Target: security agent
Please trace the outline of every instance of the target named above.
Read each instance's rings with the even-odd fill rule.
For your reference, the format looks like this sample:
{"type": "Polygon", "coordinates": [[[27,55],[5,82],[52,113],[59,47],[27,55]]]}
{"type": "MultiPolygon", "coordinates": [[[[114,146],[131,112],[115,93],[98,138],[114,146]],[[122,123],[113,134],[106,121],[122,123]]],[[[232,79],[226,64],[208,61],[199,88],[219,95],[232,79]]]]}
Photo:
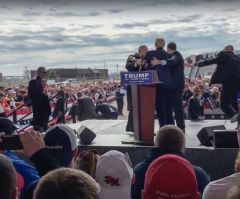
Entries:
{"type": "Polygon", "coordinates": [[[171,56],[172,57],[166,60],[159,60],[154,57],[154,58],[151,62],[151,64],[155,66],[161,64],[163,68],[166,64],[170,69],[171,77],[173,81],[173,84],[171,92],[171,97],[170,99],[172,104],[171,106],[174,111],[177,126],[184,132],[185,132],[185,128],[184,113],[182,101],[183,101],[182,97],[183,91],[185,85],[184,72],[184,61],[183,57],[179,51],[177,51],[177,47],[176,43],[172,42],[169,42],[167,46],[167,51],[171,56]]]}
{"type": "MultiPolygon", "coordinates": [[[[132,71],[144,71],[146,68],[146,62],[144,59],[145,56],[148,51],[148,47],[145,45],[141,45],[140,47],[139,45],[138,53],[133,54],[135,55],[130,55],[127,60],[126,67],[127,71],[131,72],[132,71]]],[[[134,132],[133,121],[132,104],[131,87],[129,84],[127,87],[127,98],[128,108],[129,112],[127,125],[126,127],[126,131],[129,131],[134,132]]]]}
{"type": "Polygon", "coordinates": [[[234,116],[237,112],[238,111],[237,94],[240,90],[240,57],[235,54],[234,52],[234,48],[232,45],[228,45],[219,53],[218,54],[216,58],[210,60],[206,60],[199,62],[198,61],[198,66],[201,67],[213,64],[217,64],[217,68],[212,76],[210,84],[222,84],[221,98],[220,103],[221,108],[226,115],[230,118],[234,116]]]}

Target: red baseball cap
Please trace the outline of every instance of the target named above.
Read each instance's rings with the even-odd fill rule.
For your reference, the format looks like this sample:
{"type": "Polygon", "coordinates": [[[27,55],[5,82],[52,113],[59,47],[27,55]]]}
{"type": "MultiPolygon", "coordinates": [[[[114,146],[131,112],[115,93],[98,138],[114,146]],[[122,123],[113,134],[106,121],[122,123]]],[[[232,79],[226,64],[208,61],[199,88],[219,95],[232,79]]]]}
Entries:
{"type": "Polygon", "coordinates": [[[197,182],[195,173],[191,164],[185,159],[181,157],[176,155],[169,154],[161,156],[152,162],[149,167],[145,176],[144,189],[144,199],[160,199],[158,198],[165,199],[197,199],[199,196],[197,188],[197,182]]]}

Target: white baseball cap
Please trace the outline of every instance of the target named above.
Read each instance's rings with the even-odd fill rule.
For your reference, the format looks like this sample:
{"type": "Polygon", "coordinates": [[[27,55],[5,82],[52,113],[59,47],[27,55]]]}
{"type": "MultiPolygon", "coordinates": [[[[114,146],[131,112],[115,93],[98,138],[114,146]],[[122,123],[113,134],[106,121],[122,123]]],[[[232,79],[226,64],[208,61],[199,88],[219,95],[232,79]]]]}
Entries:
{"type": "Polygon", "coordinates": [[[16,91],[12,89],[11,89],[6,93],[11,94],[16,94],[16,91]]]}
{"type": "Polygon", "coordinates": [[[103,154],[99,159],[96,170],[96,179],[100,186],[100,190],[99,199],[130,199],[131,197],[131,185],[134,177],[130,159],[128,155],[115,150],[111,150],[103,154]]]}

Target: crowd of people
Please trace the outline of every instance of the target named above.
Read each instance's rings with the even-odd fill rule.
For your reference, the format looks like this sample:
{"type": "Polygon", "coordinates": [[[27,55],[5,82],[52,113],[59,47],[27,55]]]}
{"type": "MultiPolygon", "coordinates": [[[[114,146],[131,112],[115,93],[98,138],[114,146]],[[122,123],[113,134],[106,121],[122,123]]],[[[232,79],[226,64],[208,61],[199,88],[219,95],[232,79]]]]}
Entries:
{"type": "MultiPolygon", "coordinates": [[[[238,104],[238,95],[240,92],[240,57],[234,53],[234,47],[231,45],[226,46],[217,56],[217,57],[210,60],[201,60],[195,64],[199,67],[214,64],[218,64],[215,71],[210,79],[204,79],[200,76],[193,81],[185,78],[184,73],[185,63],[182,55],[177,49],[177,44],[173,42],[167,43],[167,50],[164,49],[165,45],[165,41],[164,38],[157,38],[154,43],[155,49],[149,51],[146,45],[139,46],[138,52],[133,55],[129,55],[126,65],[126,69],[130,72],[152,71],[156,72],[158,78],[161,84],[156,84],[156,92],[155,109],[160,128],[161,127],[168,124],[175,124],[185,132],[185,122],[183,102],[188,106],[187,117],[191,120],[195,121],[204,119],[204,109],[203,105],[207,103],[212,110],[220,106],[221,109],[228,118],[237,117],[240,121],[240,113],[238,114],[239,105],[238,104]],[[174,122],[173,114],[176,117],[174,122]]],[[[126,127],[126,131],[134,131],[131,97],[131,87],[129,84],[128,89],[128,95],[129,113],[128,122],[126,127]]]]}
{"type": "Polygon", "coordinates": [[[8,123],[3,130],[7,135],[18,136],[23,146],[21,150],[0,150],[0,170],[5,172],[0,172],[0,198],[9,199],[76,199],[110,199],[114,198],[118,199],[157,199],[161,198],[166,199],[184,198],[189,199],[211,199],[215,198],[222,199],[234,199],[239,198],[239,182],[240,155],[236,156],[235,169],[236,173],[219,180],[211,182],[211,176],[202,168],[196,165],[191,164],[185,157],[185,135],[181,129],[173,125],[166,125],[160,129],[156,134],[154,145],[145,158],[143,157],[142,161],[133,166],[129,155],[115,150],[111,150],[101,154],[97,150],[81,151],[78,147],[78,136],[74,130],[65,124],[57,124],[51,127],[43,134],[36,131],[29,131],[16,135],[14,124],[5,118],[0,118],[0,124],[2,128],[7,121],[8,123]]]}
{"type": "MultiPolygon", "coordinates": [[[[86,119],[98,118],[99,119],[116,119],[120,113],[122,115],[123,103],[123,96],[125,95],[119,97],[118,92],[120,86],[118,81],[87,82],[83,82],[76,84],[68,84],[64,85],[60,84],[45,84],[40,78],[42,71],[45,78],[45,68],[41,66],[38,70],[38,78],[30,81],[29,85],[23,85],[4,87],[0,87],[0,116],[7,117],[15,110],[19,107],[27,108],[28,107],[32,108],[34,118],[31,123],[35,128],[36,130],[40,130],[41,126],[43,128],[41,131],[47,130],[47,124],[51,115],[55,118],[61,116],[62,112],[67,113],[67,106],[70,110],[69,114],[71,115],[74,122],[78,121],[82,121],[86,119]],[[116,99],[120,104],[119,109],[110,103],[116,99]],[[86,100],[89,103],[85,104],[86,100]]],[[[61,117],[60,118],[59,122],[61,122],[61,117]]]]}
{"type": "MultiPolygon", "coordinates": [[[[185,199],[234,199],[240,197],[239,177],[240,165],[240,155],[236,157],[235,168],[236,173],[216,181],[211,181],[211,176],[202,168],[189,162],[185,155],[186,140],[185,131],[184,104],[188,107],[187,116],[192,120],[204,120],[203,103],[208,103],[211,109],[215,108],[220,106],[226,114],[231,117],[238,112],[238,108],[233,106],[237,99],[235,95],[237,90],[231,90],[230,96],[226,95],[229,84],[225,85],[227,76],[222,81],[214,81],[223,85],[212,85],[212,81],[200,76],[194,80],[184,79],[184,61],[174,42],[167,43],[167,53],[164,49],[165,43],[164,38],[157,38],[155,42],[156,49],[151,51],[144,45],[140,46],[137,54],[128,56],[126,67],[128,71],[156,70],[159,78],[164,83],[156,85],[156,113],[160,128],[156,133],[153,146],[142,160],[135,165],[132,165],[130,156],[114,149],[102,154],[95,150],[81,151],[78,146],[79,136],[77,132],[65,124],[58,124],[48,127],[48,123],[51,110],[50,99],[55,100],[56,104],[52,116],[59,117],[65,114],[65,105],[70,100],[73,105],[69,113],[75,122],[96,118],[98,111],[105,110],[107,99],[112,97],[116,98],[118,109],[108,104],[109,110],[117,115],[108,115],[110,120],[122,114],[124,90],[118,83],[110,82],[92,83],[82,83],[78,85],[47,85],[45,81],[46,71],[45,67],[39,67],[37,71],[37,77],[29,82],[29,86],[21,86],[17,88],[1,88],[0,101],[3,116],[6,116],[7,110],[15,109],[18,105],[25,104],[31,106],[33,111],[33,129],[16,134],[16,127],[14,123],[5,117],[0,118],[0,131],[6,133],[0,136],[0,172],[0,191],[0,198],[7,199],[98,199],[174,199],[178,198],[185,199]],[[21,144],[20,148],[7,148],[3,138],[7,134],[19,140],[21,144]],[[176,124],[173,118],[173,112],[175,116],[176,124]]],[[[133,112],[131,100],[131,87],[127,86],[129,117],[126,131],[133,131],[133,112]]],[[[231,59],[233,55],[230,46],[218,55],[224,54],[224,58],[231,59]]],[[[218,56],[217,62],[218,66],[222,64],[218,56]]]]}

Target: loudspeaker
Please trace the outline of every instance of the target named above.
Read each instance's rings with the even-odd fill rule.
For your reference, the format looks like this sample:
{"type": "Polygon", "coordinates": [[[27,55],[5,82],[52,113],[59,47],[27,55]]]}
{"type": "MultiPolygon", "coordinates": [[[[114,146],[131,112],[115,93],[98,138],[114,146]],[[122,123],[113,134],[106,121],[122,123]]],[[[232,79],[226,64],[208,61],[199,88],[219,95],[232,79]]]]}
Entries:
{"type": "Polygon", "coordinates": [[[239,148],[238,140],[237,135],[237,130],[215,130],[214,133],[213,140],[213,144],[215,148],[239,148]]]}
{"type": "Polygon", "coordinates": [[[197,136],[201,144],[201,145],[208,146],[213,146],[213,142],[214,130],[226,130],[225,126],[223,125],[217,125],[219,126],[214,126],[206,127],[202,128],[198,133],[197,136]]]}
{"type": "Polygon", "coordinates": [[[96,135],[93,131],[86,127],[87,126],[82,125],[77,131],[77,133],[81,143],[88,145],[91,144],[94,139],[95,139],[96,135]]]}

